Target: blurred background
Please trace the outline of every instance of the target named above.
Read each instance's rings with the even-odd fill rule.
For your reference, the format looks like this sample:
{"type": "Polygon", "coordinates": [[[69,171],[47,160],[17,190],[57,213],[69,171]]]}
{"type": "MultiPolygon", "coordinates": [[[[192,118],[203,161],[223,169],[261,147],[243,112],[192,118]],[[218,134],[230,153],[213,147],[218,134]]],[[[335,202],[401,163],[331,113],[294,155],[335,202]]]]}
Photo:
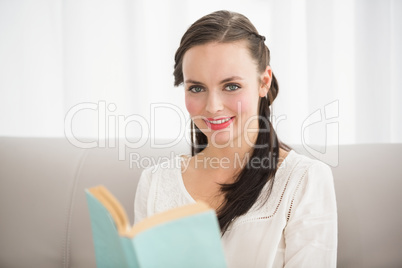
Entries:
{"type": "Polygon", "coordinates": [[[102,138],[111,140],[121,137],[149,137],[174,139],[183,134],[184,125],[189,123],[184,103],[184,88],[173,86],[174,54],[185,31],[198,18],[216,10],[225,9],[242,13],[252,21],[261,35],[266,36],[266,43],[271,51],[271,65],[280,85],[280,93],[273,106],[273,122],[282,141],[294,144],[306,143],[319,145],[369,143],[402,143],[402,107],[399,103],[402,97],[402,0],[302,0],[194,1],[174,0],[120,1],[0,0],[0,136],[49,137],[75,136],[96,140],[102,138]]]}

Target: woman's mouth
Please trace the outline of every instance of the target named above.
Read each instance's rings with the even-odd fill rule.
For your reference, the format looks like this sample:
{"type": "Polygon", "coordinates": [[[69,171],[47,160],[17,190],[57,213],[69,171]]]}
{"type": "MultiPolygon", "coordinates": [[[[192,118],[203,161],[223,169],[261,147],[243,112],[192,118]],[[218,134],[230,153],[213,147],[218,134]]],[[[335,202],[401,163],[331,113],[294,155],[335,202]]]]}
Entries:
{"type": "Polygon", "coordinates": [[[209,128],[213,130],[220,130],[225,128],[229,126],[233,121],[235,117],[224,117],[220,118],[208,118],[204,119],[205,122],[208,127],[209,128]]]}

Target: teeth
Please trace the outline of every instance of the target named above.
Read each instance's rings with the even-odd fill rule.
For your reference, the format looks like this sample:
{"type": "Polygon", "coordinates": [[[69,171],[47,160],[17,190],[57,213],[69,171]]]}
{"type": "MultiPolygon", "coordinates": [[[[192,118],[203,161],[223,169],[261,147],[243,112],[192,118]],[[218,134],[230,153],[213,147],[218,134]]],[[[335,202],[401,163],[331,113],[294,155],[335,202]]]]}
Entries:
{"type": "Polygon", "coordinates": [[[226,122],[230,120],[232,118],[225,118],[227,119],[217,120],[213,120],[209,121],[208,119],[208,121],[213,124],[221,124],[226,122]]]}

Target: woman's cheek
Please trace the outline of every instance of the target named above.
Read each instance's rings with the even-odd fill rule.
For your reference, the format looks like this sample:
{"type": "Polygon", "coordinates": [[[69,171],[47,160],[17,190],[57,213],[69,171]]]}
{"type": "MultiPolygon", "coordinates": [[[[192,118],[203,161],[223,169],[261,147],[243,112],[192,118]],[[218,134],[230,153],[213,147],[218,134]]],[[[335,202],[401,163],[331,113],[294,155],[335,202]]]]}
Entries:
{"type": "Polygon", "coordinates": [[[186,108],[191,117],[198,115],[201,115],[201,107],[200,102],[195,99],[196,98],[188,97],[186,95],[185,102],[186,108]]]}
{"type": "Polygon", "coordinates": [[[231,110],[236,112],[236,114],[238,114],[249,113],[247,112],[250,108],[251,104],[251,100],[247,96],[241,95],[237,95],[239,96],[234,96],[229,103],[230,103],[230,108],[231,110]]]}

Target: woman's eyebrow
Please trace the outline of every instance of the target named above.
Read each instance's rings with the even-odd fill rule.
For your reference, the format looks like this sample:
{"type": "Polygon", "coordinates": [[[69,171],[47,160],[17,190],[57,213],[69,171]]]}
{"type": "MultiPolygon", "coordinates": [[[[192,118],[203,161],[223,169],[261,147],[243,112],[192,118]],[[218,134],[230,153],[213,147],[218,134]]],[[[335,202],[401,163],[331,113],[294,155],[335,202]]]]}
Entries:
{"type": "Polygon", "coordinates": [[[203,83],[201,82],[190,79],[188,79],[184,82],[187,83],[196,84],[203,85],[203,83]]]}
{"type": "MultiPolygon", "coordinates": [[[[243,78],[238,76],[231,76],[233,77],[229,77],[224,79],[219,83],[222,84],[235,80],[243,80],[243,78]]],[[[184,82],[187,83],[203,85],[203,83],[201,82],[190,79],[188,79],[184,82]]]]}
{"type": "Polygon", "coordinates": [[[220,83],[221,84],[222,84],[235,80],[242,80],[244,79],[238,76],[233,76],[222,80],[220,83]]]}

